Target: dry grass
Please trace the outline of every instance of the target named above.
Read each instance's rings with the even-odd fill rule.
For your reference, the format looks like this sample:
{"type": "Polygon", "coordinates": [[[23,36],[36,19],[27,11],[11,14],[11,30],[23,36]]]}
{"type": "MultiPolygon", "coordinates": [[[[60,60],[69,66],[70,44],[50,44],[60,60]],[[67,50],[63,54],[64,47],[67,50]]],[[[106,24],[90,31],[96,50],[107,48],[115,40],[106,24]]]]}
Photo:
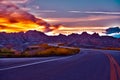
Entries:
{"type": "Polygon", "coordinates": [[[31,46],[30,45],[31,49],[27,49],[24,51],[20,53],[16,53],[17,51],[12,50],[14,49],[2,48],[0,50],[0,57],[32,57],[47,56],[64,56],[76,54],[80,52],[80,50],[81,49],[77,48],[72,47],[74,48],[70,47],[71,48],[67,47],[62,47],[64,48],[57,46],[50,46],[47,44],[43,44],[39,45],[36,45],[39,47],[36,48],[31,48],[34,46],[35,47],[35,45],[31,46]]]}
{"type": "Polygon", "coordinates": [[[80,49],[76,48],[72,49],[68,48],[62,48],[56,47],[52,47],[50,48],[49,48],[45,50],[37,52],[36,54],[41,55],[45,56],[43,55],[47,56],[54,55],[58,56],[62,56],[71,55],[79,53],[80,49]]]}
{"type": "MultiPolygon", "coordinates": [[[[33,56],[62,56],[71,55],[79,53],[80,49],[79,48],[71,47],[64,47],[63,45],[63,48],[60,44],[60,48],[58,44],[58,46],[53,46],[46,44],[42,44],[40,45],[36,45],[37,47],[36,49],[32,49],[32,47],[31,45],[31,49],[29,49],[23,52],[25,53],[22,54],[26,55],[30,55],[29,53],[33,52],[32,53],[31,55],[33,56]],[[39,46],[40,47],[38,47],[38,46],[39,46]],[[28,54],[26,54],[26,53],[27,53],[28,54]]],[[[33,46],[35,47],[35,45],[33,46]]]]}

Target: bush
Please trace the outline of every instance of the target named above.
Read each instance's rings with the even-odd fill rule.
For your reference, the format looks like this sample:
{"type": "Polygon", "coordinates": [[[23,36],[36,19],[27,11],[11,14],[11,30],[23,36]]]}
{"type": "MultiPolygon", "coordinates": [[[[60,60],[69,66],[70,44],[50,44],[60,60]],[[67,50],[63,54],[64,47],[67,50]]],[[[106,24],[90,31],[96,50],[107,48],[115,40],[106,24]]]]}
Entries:
{"type": "Polygon", "coordinates": [[[31,49],[27,49],[21,53],[22,52],[17,52],[16,50],[5,48],[1,48],[0,51],[0,57],[32,57],[47,56],[61,56],[72,55],[78,53],[79,53],[80,49],[79,48],[75,48],[69,47],[71,48],[67,47],[64,47],[63,45],[63,49],[61,45],[61,47],[57,46],[50,46],[47,44],[42,44],[37,47],[39,48],[31,49]]]}
{"type": "Polygon", "coordinates": [[[14,55],[15,54],[11,49],[5,48],[1,48],[0,51],[0,57],[9,57],[14,55]]]}
{"type": "Polygon", "coordinates": [[[69,48],[65,48],[55,47],[51,47],[51,48],[41,51],[40,51],[36,53],[37,55],[48,56],[56,55],[57,56],[69,55],[73,55],[74,54],[79,53],[80,49],[76,48],[71,49],[69,48]]]}

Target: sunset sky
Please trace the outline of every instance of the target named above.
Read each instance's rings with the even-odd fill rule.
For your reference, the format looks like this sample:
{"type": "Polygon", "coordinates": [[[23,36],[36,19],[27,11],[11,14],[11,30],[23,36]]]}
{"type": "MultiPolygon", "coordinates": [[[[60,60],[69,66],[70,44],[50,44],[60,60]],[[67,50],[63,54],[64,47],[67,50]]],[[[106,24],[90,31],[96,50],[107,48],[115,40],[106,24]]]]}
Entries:
{"type": "Polygon", "coordinates": [[[65,34],[76,33],[80,33],[84,31],[86,31],[90,33],[97,32],[101,34],[105,34],[105,30],[110,27],[118,26],[119,28],[120,24],[120,0],[0,0],[0,30],[2,31],[11,32],[15,32],[31,30],[37,30],[42,31],[50,35],[51,34],[57,34],[61,33],[65,34]]]}

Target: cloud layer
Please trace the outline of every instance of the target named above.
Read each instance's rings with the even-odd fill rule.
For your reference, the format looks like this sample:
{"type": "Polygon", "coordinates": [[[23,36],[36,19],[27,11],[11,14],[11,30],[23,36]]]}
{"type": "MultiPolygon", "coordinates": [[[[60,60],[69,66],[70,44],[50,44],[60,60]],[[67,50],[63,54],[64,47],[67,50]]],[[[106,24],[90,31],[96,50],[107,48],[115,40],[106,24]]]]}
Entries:
{"type": "MultiPolygon", "coordinates": [[[[56,26],[48,24],[47,22],[41,19],[37,18],[33,15],[23,10],[15,4],[8,1],[6,1],[2,0],[1,2],[0,0],[0,29],[1,31],[12,32],[26,31],[29,30],[36,30],[46,32],[52,31],[53,30],[59,28],[59,26],[56,26]]],[[[18,3],[23,3],[27,1],[28,0],[12,0],[13,2],[18,3]]]]}
{"type": "Polygon", "coordinates": [[[110,26],[120,25],[119,20],[120,22],[120,12],[117,5],[115,1],[102,0],[94,0],[90,2],[88,1],[90,0],[71,0],[69,1],[59,0],[19,0],[0,0],[0,31],[13,32],[25,31],[30,30],[36,30],[44,32],[60,33],[64,33],[66,34],[75,32],[77,33],[85,31],[92,32],[96,32],[100,33],[105,32],[106,28],[107,28],[110,26]],[[95,1],[96,1],[96,4],[92,3],[95,1]],[[53,25],[55,24],[60,24],[58,25],[53,25]],[[108,5],[105,4],[107,3],[108,5]]]}
{"type": "Polygon", "coordinates": [[[109,12],[105,11],[107,12],[104,12],[100,11],[102,12],[94,11],[69,11],[67,12],[74,13],[79,13],[92,14],[103,14],[116,15],[116,14],[120,15],[120,12],[109,12]]]}
{"type": "Polygon", "coordinates": [[[120,28],[118,27],[114,27],[106,29],[106,34],[109,34],[120,33],[120,28]]]}
{"type": "Polygon", "coordinates": [[[0,3],[9,4],[10,3],[12,3],[19,4],[17,3],[21,4],[25,3],[31,0],[0,0],[0,3]]]}

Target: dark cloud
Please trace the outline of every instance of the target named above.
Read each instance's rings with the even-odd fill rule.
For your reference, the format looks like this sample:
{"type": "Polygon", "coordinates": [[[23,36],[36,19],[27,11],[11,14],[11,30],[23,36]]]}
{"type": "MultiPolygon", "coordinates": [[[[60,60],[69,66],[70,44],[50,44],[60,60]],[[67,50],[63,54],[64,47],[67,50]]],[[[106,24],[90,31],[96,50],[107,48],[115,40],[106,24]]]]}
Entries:
{"type": "Polygon", "coordinates": [[[119,33],[120,32],[120,28],[118,27],[114,27],[106,29],[106,34],[108,34],[119,33]]]}
{"type": "Polygon", "coordinates": [[[0,25],[0,29],[5,29],[9,27],[6,26],[0,25]]]}

